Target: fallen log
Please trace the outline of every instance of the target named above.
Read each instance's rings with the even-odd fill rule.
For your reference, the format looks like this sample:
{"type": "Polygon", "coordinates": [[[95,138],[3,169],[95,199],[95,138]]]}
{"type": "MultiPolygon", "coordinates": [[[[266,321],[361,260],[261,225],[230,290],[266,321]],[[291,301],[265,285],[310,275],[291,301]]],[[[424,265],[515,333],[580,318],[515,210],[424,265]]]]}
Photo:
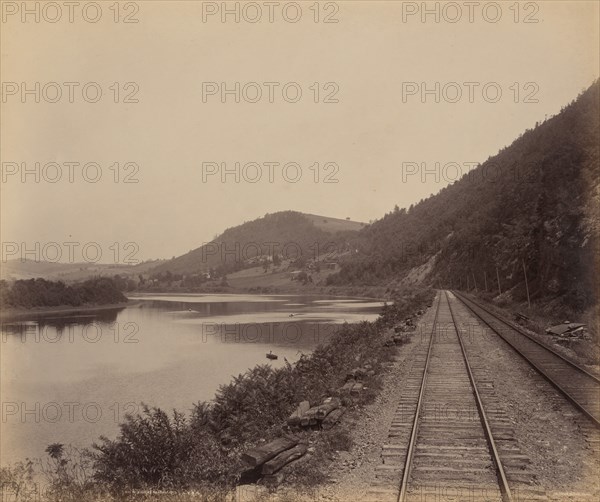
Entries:
{"type": "Polygon", "coordinates": [[[394,335],[392,338],[394,344],[399,345],[400,345],[408,341],[408,336],[405,334],[401,334],[403,335],[394,335]]]}
{"type": "Polygon", "coordinates": [[[339,408],[334,410],[325,417],[322,422],[322,427],[327,430],[331,428],[340,421],[341,417],[344,415],[346,410],[343,408],[339,408]]]}
{"type": "Polygon", "coordinates": [[[352,370],[347,374],[346,379],[347,380],[360,378],[360,377],[365,375],[366,371],[366,369],[361,367],[357,367],[352,370]]]}
{"type": "Polygon", "coordinates": [[[302,401],[295,410],[290,416],[287,420],[287,424],[290,426],[298,426],[301,424],[301,420],[305,413],[310,409],[310,405],[308,401],[302,401]]]}
{"type": "Polygon", "coordinates": [[[252,467],[255,467],[263,464],[285,450],[292,448],[298,444],[298,439],[293,437],[282,437],[261,446],[253,448],[242,454],[242,460],[252,467]]]}
{"type": "Polygon", "coordinates": [[[316,418],[322,420],[330,413],[341,406],[341,401],[337,398],[319,406],[316,412],[316,418]]]}
{"type": "Polygon", "coordinates": [[[286,465],[303,456],[307,450],[307,445],[303,444],[298,444],[298,445],[281,453],[264,464],[262,468],[262,475],[272,475],[286,465]]]}
{"type": "Polygon", "coordinates": [[[273,475],[267,475],[263,477],[262,482],[266,487],[274,488],[281,484],[284,480],[284,474],[280,472],[273,475]]]}
{"type": "Polygon", "coordinates": [[[346,382],[343,386],[338,389],[338,392],[342,394],[346,393],[350,393],[355,383],[356,383],[354,379],[351,379],[346,382]]]}
{"type": "Polygon", "coordinates": [[[316,406],[311,408],[305,413],[301,419],[300,424],[300,425],[305,427],[311,425],[315,425],[317,422],[317,412],[320,406],[316,406]]]}
{"type": "Polygon", "coordinates": [[[358,382],[353,385],[351,392],[353,394],[357,394],[363,391],[363,384],[360,382],[358,382]]]}

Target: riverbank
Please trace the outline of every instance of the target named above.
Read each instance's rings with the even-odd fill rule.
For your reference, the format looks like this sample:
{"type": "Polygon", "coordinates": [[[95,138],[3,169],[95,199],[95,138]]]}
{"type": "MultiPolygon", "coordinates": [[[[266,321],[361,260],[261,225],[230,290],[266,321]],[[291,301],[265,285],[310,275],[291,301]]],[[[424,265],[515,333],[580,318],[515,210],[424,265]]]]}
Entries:
{"type": "Polygon", "coordinates": [[[0,320],[5,321],[21,320],[34,317],[53,315],[59,316],[66,314],[86,314],[105,310],[120,309],[135,306],[138,304],[128,301],[126,302],[102,305],[94,305],[78,306],[74,307],[68,306],[42,307],[27,309],[4,309],[0,310],[0,320]]]}
{"type": "MultiPolygon", "coordinates": [[[[95,479],[93,484],[81,487],[80,500],[185,500],[186,494],[202,485],[207,491],[218,490],[231,494],[245,469],[241,460],[241,454],[256,445],[288,433],[286,419],[301,401],[321,402],[324,396],[337,396],[349,372],[358,366],[369,364],[374,372],[365,378],[363,392],[346,405],[349,417],[378,396],[387,365],[394,356],[396,347],[387,343],[396,326],[409,317],[414,318],[431,301],[432,293],[426,290],[415,290],[396,297],[394,304],[383,308],[382,314],[376,321],[342,325],[328,343],[319,346],[309,355],[303,355],[296,363],[277,368],[262,363],[222,386],[212,400],[194,405],[191,413],[166,413],[157,408],[145,408],[120,424],[121,433],[114,440],[102,439],[93,449],[95,465],[87,473],[95,479]],[[157,450],[168,462],[157,463],[154,454],[157,450]],[[116,498],[105,497],[107,491],[119,493],[116,498]],[[155,496],[147,497],[143,493],[153,492],[155,496]],[[166,498],[159,498],[162,491],[166,498]]],[[[335,451],[350,447],[345,429],[330,431],[305,431],[314,453],[311,463],[299,464],[292,477],[305,487],[323,481],[319,472],[325,461],[335,451]]],[[[66,447],[63,459],[73,462],[66,447]]],[[[73,465],[81,465],[76,457],[73,465]]],[[[78,488],[72,485],[67,491],[78,488]]]]}
{"type": "MultiPolygon", "coordinates": [[[[597,500],[600,489],[597,476],[600,459],[587,440],[583,421],[579,419],[571,404],[557,393],[544,378],[536,373],[497,336],[488,336],[477,330],[468,345],[469,357],[476,361],[485,361],[486,384],[493,387],[498,398],[496,406],[504,412],[514,433],[515,444],[528,459],[528,469],[536,473],[535,489],[544,490],[551,502],[579,502],[597,500]]],[[[241,487],[239,502],[264,502],[313,501],[344,502],[366,499],[376,477],[376,468],[382,465],[382,446],[390,442],[389,433],[393,426],[394,415],[402,400],[402,389],[423,338],[413,335],[405,345],[395,348],[396,354],[386,366],[382,378],[382,389],[373,401],[352,409],[345,416],[340,434],[346,434],[349,447],[330,451],[320,465],[327,478],[311,487],[306,485],[306,477],[287,480],[273,493],[265,486],[258,485],[241,487]]],[[[464,326],[478,326],[478,322],[468,309],[457,301],[454,308],[459,323],[464,326]]],[[[435,308],[429,308],[419,321],[416,333],[431,329],[435,314],[435,308]]],[[[432,498],[441,494],[432,489],[432,498]]]]}
{"type": "MultiPolygon", "coordinates": [[[[391,347],[391,358],[384,365],[380,374],[380,389],[372,401],[360,403],[348,412],[341,424],[341,433],[348,435],[350,447],[331,451],[324,460],[323,469],[326,474],[324,480],[311,488],[307,484],[307,479],[300,476],[288,483],[284,483],[275,493],[269,493],[265,487],[256,487],[245,490],[239,502],[262,502],[267,500],[271,502],[304,501],[309,502],[320,501],[345,502],[365,499],[375,477],[375,468],[381,464],[381,446],[387,442],[389,427],[398,408],[402,388],[411,369],[411,363],[422,342],[421,336],[410,336],[404,345],[391,347]]],[[[415,334],[431,329],[435,314],[435,307],[429,307],[416,322],[415,334]]],[[[393,330],[389,329],[387,333],[391,334],[393,330]]]]}
{"type": "Polygon", "coordinates": [[[126,295],[129,300],[132,301],[167,295],[174,297],[190,298],[196,296],[233,296],[231,297],[240,296],[272,297],[283,296],[310,296],[323,296],[333,298],[363,300],[371,301],[388,302],[392,301],[389,297],[379,296],[368,296],[356,294],[335,294],[326,292],[316,291],[261,292],[243,290],[229,289],[222,291],[217,291],[187,292],[163,290],[138,292],[136,291],[128,292],[126,295]]]}
{"type": "Polygon", "coordinates": [[[237,287],[217,285],[207,285],[206,287],[190,288],[172,287],[174,288],[147,289],[131,291],[126,293],[127,296],[135,296],[167,294],[180,295],[207,294],[238,294],[245,295],[249,294],[262,295],[322,295],[336,297],[355,297],[361,299],[384,301],[391,299],[396,291],[380,286],[334,286],[304,285],[292,283],[293,284],[282,286],[247,287],[237,287]]]}

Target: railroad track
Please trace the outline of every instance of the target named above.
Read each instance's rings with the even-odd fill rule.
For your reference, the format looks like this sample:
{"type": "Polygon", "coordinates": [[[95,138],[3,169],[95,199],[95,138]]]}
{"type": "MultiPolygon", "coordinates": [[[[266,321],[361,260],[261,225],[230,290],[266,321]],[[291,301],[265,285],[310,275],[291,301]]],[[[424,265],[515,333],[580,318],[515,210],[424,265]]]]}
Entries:
{"type": "MultiPolygon", "coordinates": [[[[531,486],[534,477],[522,466],[529,461],[519,451],[506,415],[495,405],[488,416],[485,406],[493,400],[493,392],[486,391],[480,392],[462,337],[462,328],[456,320],[448,293],[440,291],[431,332],[422,335],[422,342],[415,357],[400,399],[400,404],[390,428],[388,442],[382,449],[383,464],[376,469],[376,479],[367,495],[368,500],[380,502],[412,502],[428,500],[456,500],[476,502],[524,500],[515,495],[510,484],[531,486]]],[[[545,493],[533,490],[527,500],[546,500],[545,493]]]]}
{"type": "Polygon", "coordinates": [[[478,303],[454,291],[454,295],[477,317],[495,333],[499,336],[558,390],[577,408],[585,415],[596,429],[600,428],[600,378],[573,362],[569,360],[551,348],[538,341],[525,331],[509,322],[478,303]]]}

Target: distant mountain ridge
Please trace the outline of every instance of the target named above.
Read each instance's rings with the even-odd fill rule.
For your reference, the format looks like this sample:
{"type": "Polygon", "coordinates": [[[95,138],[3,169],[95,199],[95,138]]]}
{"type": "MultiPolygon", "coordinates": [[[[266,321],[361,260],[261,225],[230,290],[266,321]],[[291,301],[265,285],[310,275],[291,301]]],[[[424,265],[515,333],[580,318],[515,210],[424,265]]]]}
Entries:
{"type": "Polygon", "coordinates": [[[23,280],[35,278],[44,278],[50,280],[61,280],[67,282],[81,281],[90,277],[98,276],[131,275],[136,276],[143,273],[159,264],[162,260],[146,261],[135,265],[94,263],[88,262],[67,263],[36,260],[11,259],[3,262],[0,267],[0,280],[23,280]]]}
{"type": "Polygon", "coordinates": [[[600,216],[600,195],[598,169],[600,158],[598,139],[600,132],[599,85],[597,81],[557,115],[521,135],[518,139],[456,182],[407,210],[396,209],[360,232],[352,244],[358,251],[347,258],[339,272],[327,278],[330,285],[375,284],[406,280],[424,282],[447,287],[484,289],[486,284],[491,291],[500,290],[521,301],[526,295],[524,284],[526,273],[532,299],[559,299],[572,308],[583,309],[597,302],[597,264],[600,216]]]}

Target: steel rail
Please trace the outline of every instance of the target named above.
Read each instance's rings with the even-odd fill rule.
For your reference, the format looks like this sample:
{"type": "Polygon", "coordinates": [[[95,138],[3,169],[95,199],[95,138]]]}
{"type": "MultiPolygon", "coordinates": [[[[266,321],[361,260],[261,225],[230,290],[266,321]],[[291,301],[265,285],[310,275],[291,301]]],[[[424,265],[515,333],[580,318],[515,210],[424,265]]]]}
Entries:
{"type": "Polygon", "coordinates": [[[466,367],[476,401],[477,407],[479,411],[480,417],[492,455],[496,468],[503,500],[506,502],[510,502],[514,501],[508,482],[492,432],[476,383],[458,327],[447,291],[445,293],[454,328],[458,338],[466,367]]]}
{"type": "MultiPolygon", "coordinates": [[[[540,365],[533,361],[531,357],[527,355],[498,330],[493,327],[488,321],[469,304],[469,301],[478,306],[478,304],[457,294],[453,291],[457,298],[486,325],[495,333],[499,336],[544,378],[560,392],[577,408],[592,421],[595,426],[600,428],[600,419],[597,417],[582,404],[561,384],[543,370],[540,365]]],[[[570,361],[559,355],[560,360],[567,363],[571,367],[576,369],[586,376],[593,378],[594,382],[597,382],[597,378],[570,361]]],[[[538,347],[555,356],[557,353],[533,339],[538,347]]],[[[480,309],[488,313],[492,317],[501,320],[481,306],[480,309]]],[[[521,334],[521,332],[506,322],[504,324],[521,334]]],[[[532,340],[528,335],[527,339],[532,340]]]]}
{"type": "Polygon", "coordinates": [[[403,476],[401,482],[398,498],[398,502],[405,502],[408,484],[408,480],[413,460],[420,415],[423,399],[428,370],[433,343],[437,326],[437,322],[442,296],[440,292],[435,314],[429,343],[423,375],[420,387],[419,395],[408,447],[404,465],[403,476]]]}
{"type": "Polygon", "coordinates": [[[482,310],[484,311],[494,318],[515,331],[526,337],[530,340],[553,354],[561,359],[569,365],[584,373],[591,378],[600,383],[600,377],[590,372],[586,369],[566,357],[548,345],[538,340],[534,337],[518,326],[517,326],[505,319],[504,319],[481,304],[453,290],[452,293],[459,297],[465,304],[465,300],[472,303],[482,310]]]}

